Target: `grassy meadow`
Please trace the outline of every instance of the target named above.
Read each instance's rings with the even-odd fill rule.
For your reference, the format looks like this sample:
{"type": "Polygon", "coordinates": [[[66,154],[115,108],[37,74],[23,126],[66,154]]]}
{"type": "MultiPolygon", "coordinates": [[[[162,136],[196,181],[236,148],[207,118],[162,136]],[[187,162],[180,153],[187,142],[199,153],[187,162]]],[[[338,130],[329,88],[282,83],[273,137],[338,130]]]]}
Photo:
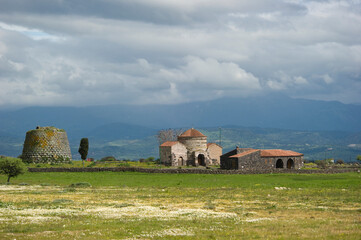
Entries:
{"type": "Polygon", "coordinates": [[[218,239],[361,239],[361,173],[331,174],[273,174],[251,175],[171,174],[151,174],[131,172],[102,172],[82,173],[27,173],[11,180],[12,185],[6,185],[6,176],[0,176],[0,211],[0,239],[218,239]]]}

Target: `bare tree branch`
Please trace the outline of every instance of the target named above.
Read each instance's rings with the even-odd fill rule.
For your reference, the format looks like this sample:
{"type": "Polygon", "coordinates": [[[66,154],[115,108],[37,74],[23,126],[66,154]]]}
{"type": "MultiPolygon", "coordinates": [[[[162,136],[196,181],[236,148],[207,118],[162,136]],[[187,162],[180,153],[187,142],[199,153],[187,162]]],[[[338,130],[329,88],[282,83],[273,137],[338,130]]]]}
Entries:
{"type": "Polygon", "coordinates": [[[159,131],[158,130],[157,138],[160,145],[165,142],[168,141],[177,141],[177,137],[183,133],[183,130],[181,129],[163,129],[159,131]]]}

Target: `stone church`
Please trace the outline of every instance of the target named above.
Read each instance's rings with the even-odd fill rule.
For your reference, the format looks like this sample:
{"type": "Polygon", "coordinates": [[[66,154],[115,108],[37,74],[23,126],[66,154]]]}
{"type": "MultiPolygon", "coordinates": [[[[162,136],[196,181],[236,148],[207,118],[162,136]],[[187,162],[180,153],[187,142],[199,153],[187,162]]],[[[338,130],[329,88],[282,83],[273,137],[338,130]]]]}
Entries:
{"type": "Polygon", "coordinates": [[[238,148],[237,148],[221,156],[221,169],[242,169],[246,170],[255,169],[272,169],[276,168],[299,169],[304,165],[303,156],[304,154],[288,150],[274,149],[270,149],[264,150],[248,148],[238,148]]]}
{"type": "Polygon", "coordinates": [[[200,131],[192,128],[179,135],[177,141],[169,141],[165,142],[159,146],[160,159],[161,163],[170,166],[197,166],[220,165],[220,157],[222,154],[222,147],[217,144],[213,143],[207,143],[207,136],[203,135],[200,131]]]}

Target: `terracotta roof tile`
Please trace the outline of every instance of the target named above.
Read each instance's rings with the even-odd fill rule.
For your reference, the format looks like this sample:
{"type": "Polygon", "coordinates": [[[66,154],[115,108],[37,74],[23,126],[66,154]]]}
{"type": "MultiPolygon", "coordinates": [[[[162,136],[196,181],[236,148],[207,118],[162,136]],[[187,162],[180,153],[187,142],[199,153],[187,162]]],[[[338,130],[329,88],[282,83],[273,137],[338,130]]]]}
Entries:
{"type": "Polygon", "coordinates": [[[303,154],[301,153],[296,152],[288,150],[274,149],[269,149],[267,150],[261,150],[261,157],[288,157],[299,156],[303,156],[303,154]]]}
{"type": "Polygon", "coordinates": [[[255,152],[260,151],[257,149],[252,149],[247,151],[234,155],[230,156],[230,158],[236,158],[244,156],[255,152]]]}
{"type": "Polygon", "coordinates": [[[206,137],[206,136],[202,134],[202,133],[195,129],[192,128],[186,131],[178,137],[206,137]]]}
{"type": "Polygon", "coordinates": [[[174,145],[180,142],[177,141],[167,141],[165,142],[159,146],[163,147],[169,147],[174,145]]]}

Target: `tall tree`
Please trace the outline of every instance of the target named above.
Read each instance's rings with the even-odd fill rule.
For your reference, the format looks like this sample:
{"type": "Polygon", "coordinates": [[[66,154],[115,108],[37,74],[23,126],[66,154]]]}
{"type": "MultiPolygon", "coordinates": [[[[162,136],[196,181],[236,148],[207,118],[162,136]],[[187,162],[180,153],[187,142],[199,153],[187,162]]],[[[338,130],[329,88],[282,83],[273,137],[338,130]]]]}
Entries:
{"type": "Polygon", "coordinates": [[[4,158],[0,158],[0,174],[4,174],[8,176],[7,182],[9,183],[11,177],[17,177],[17,176],[26,172],[26,166],[22,161],[21,159],[17,158],[6,157],[4,158]]]}
{"type": "Polygon", "coordinates": [[[88,154],[89,144],[88,138],[82,138],[80,142],[79,150],[78,151],[81,156],[82,161],[83,165],[84,168],[84,161],[87,157],[88,154]]]}
{"type": "Polygon", "coordinates": [[[181,129],[165,129],[158,131],[157,137],[160,145],[165,142],[168,141],[176,141],[178,136],[182,134],[183,132],[183,130],[181,129]]]}

